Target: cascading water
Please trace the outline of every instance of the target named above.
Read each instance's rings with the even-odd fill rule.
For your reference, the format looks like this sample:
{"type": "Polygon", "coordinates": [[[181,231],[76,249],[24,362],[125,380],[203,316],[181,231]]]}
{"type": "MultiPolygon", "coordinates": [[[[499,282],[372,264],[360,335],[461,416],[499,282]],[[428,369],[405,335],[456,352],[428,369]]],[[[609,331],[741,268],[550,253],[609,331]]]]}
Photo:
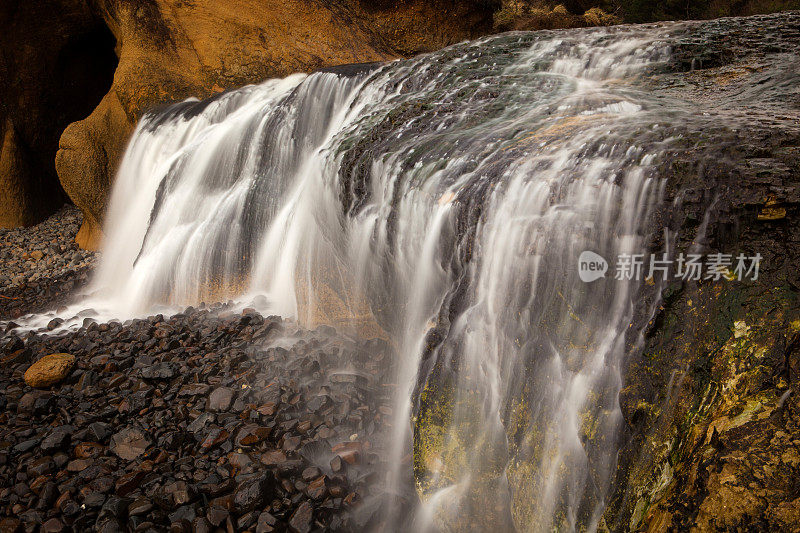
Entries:
{"type": "MultiPolygon", "coordinates": [[[[648,217],[661,195],[654,169],[669,143],[669,123],[680,123],[686,112],[648,95],[640,80],[669,59],[668,26],[509,34],[458,45],[414,60],[274,80],[226,93],[206,102],[188,101],[148,115],[138,125],[120,169],[107,220],[107,240],[90,303],[100,316],[122,318],[150,312],[159,305],[176,307],[221,297],[260,302],[272,313],[388,337],[397,351],[397,388],[387,493],[399,500],[415,498],[411,477],[422,502],[412,522],[419,529],[516,529],[522,531],[596,529],[601,519],[615,466],[620,365],[639,283],[635,279],[580,281],[577,271],[578,255],[589,249],[608,259],[643,251],[648,217]]],[[[402,509],[386,505],[399,521],[402,509]]]]}

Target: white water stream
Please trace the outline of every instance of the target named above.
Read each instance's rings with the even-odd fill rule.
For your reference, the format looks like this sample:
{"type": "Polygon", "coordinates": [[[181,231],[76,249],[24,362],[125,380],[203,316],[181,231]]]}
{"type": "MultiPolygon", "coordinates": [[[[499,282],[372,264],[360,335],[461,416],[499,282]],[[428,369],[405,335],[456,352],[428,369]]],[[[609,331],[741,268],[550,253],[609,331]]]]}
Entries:
{"type": "Polygon", "coordinates": [[[353,72],[298,75],[232,91],[207,102],[188,101],[145,116],[134,133],[117,178],[107,218],[104,250],[90,298],[70,310],[91,308],[100,319],[127,318],[228,297],[304,323],[331,322],[343,329],[384,331],[396,348],[398,373],[392,460],[387,483],[403,494],[413,466],[405,458],[416,445],[417,488],[424,503],[415,521],[417,529],[482,528],[487,524],[523,531],[595,529],[602,515],[615,466],[621,360],[638,281],[607,278],[588,284],[578,279],[577,258],[589,249],[612,261],[620,254],[642,252],[649,213],[659,201],[660,183],[651,177],[669,140],[658,132],[666,120],[680,121],[680,111],[666,110],[638,82],[670,57],[666,29],[618,28],[587,31],[504,35],[458,45],[430,55],[353,72]]]}

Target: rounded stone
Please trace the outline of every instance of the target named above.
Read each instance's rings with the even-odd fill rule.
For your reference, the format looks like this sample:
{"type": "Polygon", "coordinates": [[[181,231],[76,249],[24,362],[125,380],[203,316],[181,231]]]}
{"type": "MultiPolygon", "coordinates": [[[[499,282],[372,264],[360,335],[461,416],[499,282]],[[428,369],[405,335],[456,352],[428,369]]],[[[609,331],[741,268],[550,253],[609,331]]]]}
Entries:
{"type": "Polygon", "coordinates": [[[26,384],[34,388],[46,388],[58,383],[67,377],[75,365],[75,358],[72,354],[58,353],[46,356],[31,365],[26,371],[24,375],[24,380],[26,384]]]}

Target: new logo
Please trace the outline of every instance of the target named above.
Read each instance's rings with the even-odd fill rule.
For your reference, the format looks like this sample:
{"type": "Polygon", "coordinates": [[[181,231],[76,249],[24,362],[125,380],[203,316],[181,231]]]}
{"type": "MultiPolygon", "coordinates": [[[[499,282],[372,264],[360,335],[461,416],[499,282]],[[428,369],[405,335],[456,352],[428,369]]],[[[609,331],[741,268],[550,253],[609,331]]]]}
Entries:
{"type": "Polygon", "coordinates": [[[582,281],[588,283],[604,277],[608,269],[608,262],[601,256],[591,251],[586,250],[581,253],[578,260],[579,264],[579,276],[582,281]]]}

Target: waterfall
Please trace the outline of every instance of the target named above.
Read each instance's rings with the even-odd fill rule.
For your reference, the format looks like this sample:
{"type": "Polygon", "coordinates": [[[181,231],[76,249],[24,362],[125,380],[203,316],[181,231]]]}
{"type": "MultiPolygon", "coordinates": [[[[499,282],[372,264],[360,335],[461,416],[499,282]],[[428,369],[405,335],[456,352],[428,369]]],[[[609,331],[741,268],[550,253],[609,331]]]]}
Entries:
{"type": "Polygon", "coordinates": [[[350,332],[387,337],[396,350],[397,385],[387,494],[421,502],[412,521],[419,530],[593,530],[600,524],[612,482],[621,417],[617,399],[621,384],[620,368],[640,280],[614,278],[613,264],[604,278],[587,284],[578,277],[578,256],[588,249],[612,262],[621,255],[645,251],[647,223],[662,194],[657,168],[670,142],[670,125],[683,121],[685,111],[649,94],[645,81],[670,59],[668,25],[556,32],[512,33],[461,44],[410,60],[292,76],[224,93],[204,102],[191,100],[149,113],[139,123],[122,162],[111,199],[104,252],[88,304],[101,316],[122,318],[228,297],[307,324],[328,323],[350,332]]]}

